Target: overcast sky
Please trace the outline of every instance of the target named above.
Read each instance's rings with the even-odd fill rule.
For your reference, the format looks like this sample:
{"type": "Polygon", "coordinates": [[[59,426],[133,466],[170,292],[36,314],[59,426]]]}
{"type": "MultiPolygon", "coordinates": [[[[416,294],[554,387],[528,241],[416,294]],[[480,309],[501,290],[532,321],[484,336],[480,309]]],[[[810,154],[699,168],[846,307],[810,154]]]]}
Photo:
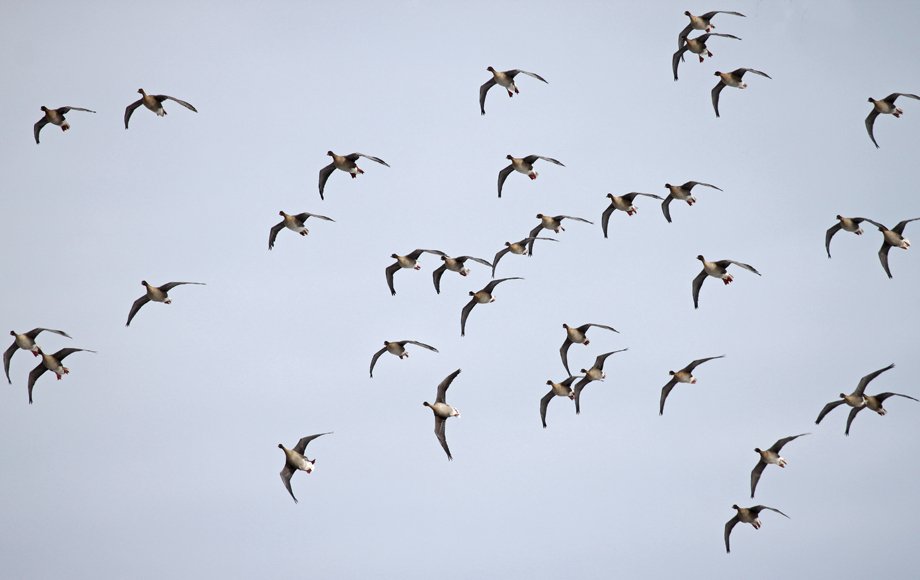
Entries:
{"type": "MultiPolygon", "coordinates": [[[[322,3],[318,2],[163,2],[150,5],[104,2],[16,2],[0,7],[3,111],[0,115],[0,245],[5,251],[0,295],[2,332],[49,326],[73,336],[39,335],[47,353],[69,346],[99,351],[68,356],[64,380],[42,375],[28,405],[27,376],[40,360],[18,350],[0,397],[0,563],[5,578],[508,578],[685,578],[916,577],[920,403],[897,397],[886,401],[887,417],[863,411],[845,438],[846,407],[813,424],[822,407],[872,371],[896,363],[866,390],[920,396],[917,329],[920,248],[890,250],[891,280],[879,265],[880,232],[837,233],[827,259],[823,237],[838,215],[868,217],[887,225],[920,216],[920,102],[901,98],[904,117],[879,116],[873,146],[863,124],[873,97],[920,92],[918,9],[915,3],[815,2],[322,3]],[[391,256],[422,248],[485,258],[529,234],[537,213],[583,217],[526,256],[505,255],[495,276],[525,278],[497,286],[495,304],[475,307],[460,338],[460,310],[491,278],[487,267],[473,263],[468,278],[446,271],[436,295],[430,274],[442,262],[426,253],[420,271],[397,271],[393,297],[383,275],[391,256]],[[543,430],[538,409],[548,381],[566,378],[558,351],[570,326],[591,322],[617,328],[589,330],[590,345],[570,347],[570,369],[589,368],[598,354],[628,347],[606,361],[607,380],[584,389],[579,416],[566,398],[551,401],[543,430]],[[748,17],[717,15],[715,31],[744,39],[711,38],[706,63],[689,54],[675,83],[669,65],[686,17],[715,9],[739,11],[748,17]],[[609,193],[667,193],[663,185],[693,180],[723,189],[697,188],[695,205],[674,201],[668,225],[656,200],[640,196],[636,216],[614,212],[606,240],[599,224],[609,193]],[[709,279],[693,309],[690,284],[701,268],[697,255],[752,264],[763,276],[738,269],[730,287],[709,279]],[[439,381],[461,368],[446,397],[463,415],[446,421],[452,462],[437,443],[430,409],[439,381]],[[335,171],[320,201],[316,178],[330,151],[380,156],[390,168],[363,159],[357,180],[335,171]],[[293,475],[296,506],[279,479],[284,453],[303,436],[328,431],[306,448],[317,469],[293,475]],[[534,71],[549,84],[521,75],[514,99],[495,86],[480,117],[477,93],[490,67],[534,71]],[[791,518],[765,511],[761,530],[737,525],[728,556],[721,536],[735,504],[775,506],[791,518]],[[566,167],[538,162],[535,182],[513,172],[498,200],[495,181],[509,154],[553,156],[566,167]],[[767,466],[753,501],[748,486],[758,448],[806,431],[782,450],[788,467],[767,466]],[[122,116],[139,88],[189,101],[198,114],[167,100],[163,119],[140,107],[125,131],[122,116]],[[124,327],[141,282],[203,281],[171,290],[172,305],[149,303],[124,327]],[[711,108],[714,71],[760,69],[773,79],[747,75],[748,89],[722,91],[719,120],[711,108]],[[279,211],[320,213],[336,221],[308,220],[309,237],[282,230],[271,252],[266,245],[279,211]],[[721,354],[696,370],[697,385],[677,385],[660,417],[657,402],[670,370],[721,354]],[[37,146],[31,133],[42,105],[92,108],[68,114],[70,132],[48,124],[37,146]],[[411,346],[408,360],[383,355],[369,379],[369,360],[386,339],[432,344],[439,354],[411,346]]],[[[920,240],[920,221],[904,232],[920,240]]]]}

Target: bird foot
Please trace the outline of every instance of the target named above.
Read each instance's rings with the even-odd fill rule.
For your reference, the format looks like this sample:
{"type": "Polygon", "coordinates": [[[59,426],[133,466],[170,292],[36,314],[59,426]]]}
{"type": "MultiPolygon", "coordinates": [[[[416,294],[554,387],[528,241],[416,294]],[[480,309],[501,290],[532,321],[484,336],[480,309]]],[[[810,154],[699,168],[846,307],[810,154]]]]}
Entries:
{"type": "Polygon", "coordinates": [[[509,98],[514,96],[514,94],[509,90],[508,89],[508,94],[509,98]]]}
{"type": "MultiPolygon", "coordinates": [[[[700,63],[703,63],[704,61],[704,59],[702,55],[699,56],[700,63]]],[[[711,54],[710,55],[711,57],[711,54]]]]}
{"type": "Polygon", "coordinates": [[[460,271],[462,272],[459,272],[461,276],[462,276],[466,277],[468,274],[468,272],[460,271]]]}
{"type": "Polygon", "coordinates": [[[535,172],[528,175],[531,180],[535,180],[537,177],[537,173],[535,172]]]}
{"type": "Polygon", "coordinates": [[[631,210],[626,213],[630,216],[634,215],[635,214],[637,210],[631,210]]]}
{"type": "Polygon", "coordinates": [[[490,301],[490,303],[492,303],[496,301],[496,298],[493,297],[490,301]]]}
{"type": "Polygon", "coordinates": [[[733,280],[733,279],[729,274],[727,277],[723,278],[723,283],[726,285],[730,284],[733,280]]]}
{"type": "Polygon", "coordinates": [[[413,268],[416,270],[420,270],[420,265],[417,265],[413,268]]]}
{"type": "Polygon", "coordinates": [[[66,131],[70,129],[70,126],[66,124],[65,124],[61,126],[62,131],[66,131]]]}
{"type": "Polygon", "coordinates": [[[301,232],[300,233],[301,236],[306,236],[308,232],[305,230],[301,232]]]}
{"type": "Polygon", "coordinates": [[[589,345],[590,342],[591,341],[586,339],[584,343],[582,343],[586,346],[589,345]]]}
{"type": "Polygon", "coordinates": [[[573,395],[569,395],[567,396],[571,399],[569,400],[574,400],[574,395],[572,394],[573,395]]]}
{"type": "Polygon", "coordinates": [[[166,304],[171,304],[171,302],[172,302],[170,298],[168,298],[163,302],[166,304]]]}
{"type": "Polygon", "coordinates": [[[38,357],[40,353],[32,351],[32,353],[34,357],[38,357]]]}

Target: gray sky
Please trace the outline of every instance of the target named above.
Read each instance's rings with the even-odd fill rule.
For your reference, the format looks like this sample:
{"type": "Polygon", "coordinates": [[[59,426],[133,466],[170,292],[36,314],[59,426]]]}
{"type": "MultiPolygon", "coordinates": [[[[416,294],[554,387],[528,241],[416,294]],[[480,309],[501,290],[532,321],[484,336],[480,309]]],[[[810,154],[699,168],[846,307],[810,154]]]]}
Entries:
{"type": "MultiPolygon", "coordinates": [[[[892,248],[890,281],[877,260],[882,235],[838,233],[827,260],[823,235],[838,213],[893,224],[920,215],[916,194],[920,101],[902,100],[903,118],[879,117],[876,151],[864,129],[869,96],[920,92],[916,5],[895,2],[883,13],[868,2],[740,2],[720,4],[654,3],[237,3],[15,3],[0,8],[4,106],[0,119],[0,244],[5,248],[2,329],[60,328],[75,337],[39,336],[46,352],[69,346],[98,350],[67,358],[72,373],[59,382],[46,372],[27,405],[26,376],[39,360],[20,350],[11,361],[12,386],[0,389],[0,567],[8,578],[186,577],[469,578],[473,576],[547,578],[776,577],[914,577],[916,569],[920,403],[889,398],[886,417],[863,411],[844,438],[845,409],[813,425],[820,408],[872,371],[897,363],[866,390],[920,396],[916,335],[920,255],[892,248]],[[430,277],[440,260],[426,254],[420,272],[400,271],[391,297],[383,275],[391,254],[426,248],[487,258],[537,225],[536,213],[574,215],[596,223],[572,223],[531,257],[505,256],[496,275],[526,278],[498,286],[496,304],[475,307],[460,339],[460,309],[490,278],[486,267],[473,263],[467,279],[447,271],[436,295],[430,277]],[[565,373],[558,354],[563,328],[589,322],[612,325],[620,334],[592,328],[590,346],[572,345],[570,368],[589,367],[602,352],[629,347],[606,361],[607,380],[584,390],[580,417],[569,400],[553,400],[542,429],[538,401],[565,373]],[[687,59],[675,84],[669,65],[685,15],[714,9],[740,11],[748,18],[719,15],[714,30],[744,39],[711,39],[712,60],[687,59]],[[637,216],[613,213],[608,240],[599,229],[607,193],[666,193],[663,183],[712,182],[724,190],[695,190],[698,204],[673,203],[668,225],[656,200],[639,197],[637,216]],[[277,446],[324,430],[336,432],[309,444],[316,471],[294,475],[295,506],[278,477],[285,458],[277,446]],[[763,277],[739,269],[730,287],[708,280],[694,312],[690,282],[701,271],[695,255],[751,263],[763,277]],[[439,381],[461,367],[446,399],[463,413],[446,424],[452,463],[438,446],[429,409],[439,381]],[[329,151],[380,156],[391,168],[365,160],[358,180],[334,172],[320,202],[315,181],[329,151]],[[172,290],[173,305],[149,304],[124,328],[141,280],[206,282],[172,290]],[[490,67],[533,71],[549,82],[520,76],[514,99],[493,87],[481,118],[476,97],[490,67]],[[738,525],[726,556],[721,533],[734,504],[776,506],[792,519],[767,511],[760,530],[738,525]],[[512,173],[499,201],[494,184],[508,154],[553,156],[567,167],[538,163],[539,180],[512,173]],[[167,101],[165,119],[139,108],[125,132],[122,113],[140,88],[190,101],[199,114],[167,101]],[[789,467],[768,466],[751,501],[748,482],[758,448],[807,431],[782,451],[789,467]],[[284,230],[270,253],[266,241],[280,211],[323,213],[336,223],[310,220],[306,239],[284,230]],[[745,91],[724,89],[717,120],[709,103],[715,70],[760,69],[745,91]],[[723,355],[697,369],[697,385],[677,385],[661,418],[657,400],[669,374],[697,358],[723,355]],[[37,147],[31,133],[42,107],[81,106],[99,113],[70,112],[71,132],[47,125],[37,147]],[[433,344],[440,354],[412,347],[408,361],[384,355],[369,380],[367,366],[384,339],[433,344]]],[[[909,224],[904,234],[920,239],[920,225],[909,224]]]]}

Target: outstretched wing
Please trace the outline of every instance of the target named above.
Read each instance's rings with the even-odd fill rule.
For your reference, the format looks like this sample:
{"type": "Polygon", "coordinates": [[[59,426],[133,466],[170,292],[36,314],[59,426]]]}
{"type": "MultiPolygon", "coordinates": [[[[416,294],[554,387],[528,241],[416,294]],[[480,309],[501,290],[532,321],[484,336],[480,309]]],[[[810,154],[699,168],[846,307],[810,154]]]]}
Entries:
{"type": "Polygon", "coordinates": [[[567,355],[569,348],[572,343],[567,334],[564,342],[560,348],[560,355],[565,369],[568,374],[571,375],[568,364],[567,355]]]}
{"type": "MultiPolygon", "coordinates": [[[[719,100],[722,89],[726,86],[721,79],[711,91],[711,98],[713,107],[717,118],[720,117],[719,110],[719,100]]],[[[727,537],[728,531],[727,529],[726,536],[726,543],[727,541],[727,537]]]]}
{"type": "Polygon", "coordinates": [[[608,236],[608,225],[609,219],[614,210],[616,209],[613,204],[610,204],[604,211],[602,214],[602,230],[605,238],[609,237],[608,236]]]}
{"type": "Polygon", "coordinates": [[[437,388],[437,394],[436,403],[442,403],[446,404],[446,394],[447,390],[453,381],[460,373],[462,369],[458,369],[443,379],[437,388]]]}
{"type": "Polygon", "coordinates": [[[842,399],[841,399],[827,404],[822,410],[816,420],[814,424],[819,424],[824,417],[832,410],[846,402],[842,399]]]}
{"type": "Polygon", "coordinates": [[[520,277],[510,277],[508,278],[500,279],[491,281],[485,286],[484,290],[491,294],[496,286],[501,283],[505,281],[517,279],[524,279],[520,277]]]}
{"type": "Polygon", "coordinates": [[[666,219],[668,223],[671,223],[672,221],[669,210],[669,206],[671,201],[673,200],[673,197],[670,193],[664,200],[661,205],[663,214],[666,219]]]}
{"type": "Polygon", "coordinates": [[[510,247],[507,246],[498,252],[497,252],[493,260],[492,267],[492,277],[494,278],[495,273],[495,269],[500,259],[506,254],[510,251],[510,247]]]}
{"type": "Polygon", "coordinates": [[[704,20],[711,20],[716,14],[723,13],[742,17],[746,16],[738,12],[726,11],[713,11],[704,14],[700,17],[704,20]]]}
{"type": "Polygon", "coordinates": [[[199,111],[189,103],[173,97],[165,95],[155,95],[154,97],[157,101],[161,102],[165,100],[171,100],[183,106],[192,111],[197,113],[199,111]]]}
{"type": "Polygon", "coordinates": [[[851,409],[851,410],[848,416],[846,425],[845,434],[847,437],[849,434],[850,426],[852,422],[860,411],[866,407],[855,407],[851,409]]]}
{"type": "Polygon", "coordinates": [[[346,156],[345,155],[346,159],[353,162],[356,161],[359,157],[363,157],[381,164],[385,166],[390,167],[386,162],[379,158],[372,156],[367,155],[360,153],[353,153],[346,156]]]}
{"type": "Polygon", "coordinates": [[[179,285],[206,285],[205,283],[185,282],[170,282],[159,287],[160,291],[166,292],[179,285]]]}
{"type": "Polygon", "coordinates": [[[461,256],[456,260],[461,261],[472,260],[488,267],[492,267],[492,263],[489,262],[483,259],[478,258],[470,256],[461,256]]]}
{"type": "Polygon", "coordinates": [[[858,396],[862,396],[867,385],[878,376],[884,372],[894,367],[894,362],[892,364],[886,367],[873,372],[863,377],[858,384],[852,395],[858,396]]]}
{"type": "Polygon", "coordinates": [[[599,324],[589,323],[578,327],[579,332],[585,333],[591,326],[606,329],[618,333],[617,330],[609,326],[599,324]]]}
{"type": "Polygon", "coordinates": [[[441,266],[433,271],[433,282],[437,293],[440,294],[440,281],[443,274],[447,268],[446,263],[441,266]]]}
{"type": "Polygon", "coordinates": [[[370,378],[374,377],[373,376],[373,369],[378,359],[388,348],[384,347],[373,355],[372,360],[370,364],[370,378]]]}
{"type": "Polygon", "coordinates": [[[401,267],[398,261],[392,265],[386,268],[386,278],[388,286],[391,291],[391,296],[396,294],[394,286],[393,276],[396,271],[398,271],[401,267]]]}
{"type": "Polygon", "coordinates": [[[445,430],[446,426],[446,419],[435,414],[435,427],[434,431],[449,460],[453,460],[446,440],[446,434],[445,430]]]}
{"type": "Polygon", "coordinates": [[[587,375],[582,377],[580,381],[576,383],[573,389],[574,393],[574,397],[576,409],[576,414],[580,414],[580,393],[591,380],[587,375]]]}
{"type": "Polygon", "coordinates": [[[579,221],[585,223],[587,223],[593,225],[593,222],[590,221],[582,218],[571,216],[564,215],[560,215],[558,216],[554,216],[554,219],[558,220],[565,219],[569,219],[575,221],[579,221]]]}
{"type": "Polygon", "coordinates": [[[8,380],[9,384],[12,384],[9,375],[9,369],[11,358],[18,348],[15,339],[13,343],[4,353],[3,358],[3,364],[5,373],[8,380]]]}
{"type": "Polygon", "coordinates": [[[491,87],[495,85],[496,83],[493,76],[493,78],[489,80],[480,87],[480,92],[479,99],[481,110],[481,115],[485,114],[484,104],[485,102],[487,93],[491,87]]]}
{"type": "Polygon", "coordinates": [[[628,348],[624,348],[599,355],[596,357],[596,361],[593,367],[599,370],[603,370],[603,367],[606,359],[611,355],[619,352],[623,352],[628,350],[628,348]]]}
{"type": "Polygon", "coordinates": [[[513,79],[517,74],[524,74],[530,76],[548,84],[546,80],[537,74],[526,71],[515,69],[516,70],[505,71],[505,74],[513,79]]]}
{"type": "Polygon", "coordinates": [[[681,188],[690,191],[694,186],[699,185],[709,187],[720,191],[724,191],[719,188],[713,185],[701,182],[692,181],[688,181],[681,186],[681,188]]]}
{"type": "Polygon", "coordinates": [[[731,74],[736,77],[740,79],[747,72],[753,73],[767,78],[772,80],[772,77],[760,71],[754,69],[746,68],[739,68],[732,72],[731,74]]]}
{"type": "Polygon", "coordinates": [[[43,363],[39,363],[30,373],[28,379],[28,392],[29,404],[32,404],[32,393],[35,382],[47,369],[43,363]]]}
{"type": "Polygon", "coordinates": [[[547,426],[545,419],[548,404],[553,398],[555,396],[553,390],[549,390],[551,391],[541,399],[540,410],[542,424],[545,429],[547,426]]]}
{"type": "Polygon", "coordinates": [[[318,184],[321,200],[324,200],[324,187],[330,175],[334,172],[335,168],[335,163],[333,162],[326,166],[321,169],[319,173],[319,180],[318,184]]]}
{"type": "Polygon", "coordinates": [[[307,213],[309,212],[303,212],[294,216],[303,223],[309,218],[312,217],[323,220],[328,221],[336,221],[331,218],[317,214],[307,213]]]}
{"type": "Polygon", "coordinates": [[[826,250],[829,259],[831,256],[829,248],[832,237],[842,228],[842,224],[839,222],[830,228],[826,231],[826,250]]]}
{"type": "Polygon", "coordinates": [[[57,334],[69,338],[73,338],[63,331],[44,328],[36,328],[24,334],[34,340],[38,334],[45,331],[57,334]]]}
{"type": "Polygon", "coordinates": [[[532,165],[536,160],[541,159],[555,164],[564,167],[564,164],[555,159],[547,157],[536,155],[530,155],[523,158],[525,162],[532,165]]]}
{"type": "Polygon", "coordinates": [[[39,138],[39,134],[41,130],[48,122],[47,116],[43,116],[39,121],[34,124],[34,136],[36,144],[40,144],[39,138]]]}
{"type": "Polygon", "coordinates": [[[273,247],[277,234],[286,226],[283,220],[282,222],[272,227],[270,231],[269,246],[270,251],[273,247]]]}
{"type": "Polygon", "coordinates": [[[141,307],[151,300],[149,299],[146,294],[134,302],[129,314],[127,321],[126,326],[130,326],[130,323],[141,307]]]}
{"type": "Polygon", "coordinates": [[[883,100],[892,104],[893,104],[897,98],[902,96],[912,98],[920,101],[920,97],[914,94],[898,93],[892,93],[883,100]]]}
{"type": "Polygon", "coordinates": [[[920,218],[913,218],[911,219],[905,220],[898,223],[891,231],[898,234],[898,235],[902,235],[905,227],[908,223],[920,219],[920,218]]]}
{"type": "Polygon", "coordinates": [[[140,99],[135,102],[127,106],[125,112],[124,119],[125,127],[127,131],[130,118],[133,113],[142,103],[144,99],[140,99]]]}
{"type": "Polygon", "coordinates": [[[886,392],[875,395],[875,397],[880,403],[892,396],[898,396],[910,399],[915,401],[919,401],[916,398],[901,394],[889,392],[886,392]]]}
{"type": "Polygon", "coordinates": [[[724,538],[726,550],[727,553],[730,553],[730,545],[729,540],[731,532],[734,526],[740,521],[737,514],[726,523],[724,530],[724,538]]]}
{"type": "Polygon", "coordinates": [[[405,344],[411,344],[422,347],[437,353],[438,352],[440,352],[435,348],[429,345],[420,342],[409,340],[405,341],[402,342],[405,344]]]}
{"type": "MultiPolygon", "coordinates": [[[[674,78],[674,82],[678,80],[678,67],[681,60],[682,62],[684,53],[688,49],[687,45],[682,45],[672,56],[672,69],[674,78]]],[[[678,42],[681,42],[680,38],[678,42]]]]}
{"type": "Polygon", "coordinates": [[[677,383],[677,378],[672,378],[662,389],[661,393],[660,402],[660,415],[663,415],[663,409],[667,398],[671,391],[677,383]]]}
{"type": "Polygon", "coordinates": [[[466,304],[462,310],[461,317],[461,336],[465,336],[465,325],[468,317],[471,311],[477,303],[477,302],[474,296],[469,303],[466,304]]]}
{"type": "Polygon", "coordinates": [[[694,308],[698,308],[698,300],[700,289],[707,276],[705,269],[693,280],[692,287],[692,294],[693,298],[694,308]]]}
{"type": "Polygon", "coordinates": [[[751,498],[754,498],[756,486],[767,464],[761,459],[752,471],[751,476],[751,498]]]}
{"type": "Polygon", "coordinates": [[[757,270],[750,265],[731,260],[725,260],[719,262],[725,262],[736,265],[747,270],[752,272],[758,275],[761,275],[757,270]]]}
{"type": "Polygon", "coordinates": [[[498,180],[497,184],[498,190],[498,197],[501,197],[502,188],[505,181],[508,176],[513,170],[513,165],[510,165],[505,168],[501,170],[498,176],[498,180]]]}
{"type": "Polygon", "coordinates": [[[325,433],[321,433],[301,438],[293,449],[293,450],[302,455],[305,453],[305,450],[309,442],[317,438],[326,434],[330,434],[333,432],[327,432],[325,433]]]}
{"type": "Polygon", "coordinates": [[[695,368],[701,364],[710,360],[719,359],[717,358],[722,358],[726,355],[720,355],[713,357],[709,357],[702,359],[695,360],[686,366],[683,370],[684,372],[691,373],[695,368]]]}
{"type": "Polygon", "coordinates": [[[783,446],[789,442],[797,438],[803,436],[811,434],[809,433],[805,433],[797,435],[783,438],[775,442],[773,446],[771,446],[769,450],[774,452],[779,453],[783,446]]]}
{"type": "Polygon", "coordinates": [[[284,467],[280,473],[281,478],[286,488],[295,502],[295,503],[299,503],[294,495],[290,484],[290,480],[295,470],[292,466],[286,462],[284,467]]]}

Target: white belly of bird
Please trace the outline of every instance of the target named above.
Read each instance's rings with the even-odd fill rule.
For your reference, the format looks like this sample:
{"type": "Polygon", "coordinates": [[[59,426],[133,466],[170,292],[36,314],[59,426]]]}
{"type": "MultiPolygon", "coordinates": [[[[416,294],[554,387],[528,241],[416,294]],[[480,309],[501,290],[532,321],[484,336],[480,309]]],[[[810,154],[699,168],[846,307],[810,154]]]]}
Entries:
{"type": "Polygon", "coordinates": [[[517,244],[512,244],[509,248],[510,252],[517,255],[523,255],[526,251],[526,246],[517,244]]]}

